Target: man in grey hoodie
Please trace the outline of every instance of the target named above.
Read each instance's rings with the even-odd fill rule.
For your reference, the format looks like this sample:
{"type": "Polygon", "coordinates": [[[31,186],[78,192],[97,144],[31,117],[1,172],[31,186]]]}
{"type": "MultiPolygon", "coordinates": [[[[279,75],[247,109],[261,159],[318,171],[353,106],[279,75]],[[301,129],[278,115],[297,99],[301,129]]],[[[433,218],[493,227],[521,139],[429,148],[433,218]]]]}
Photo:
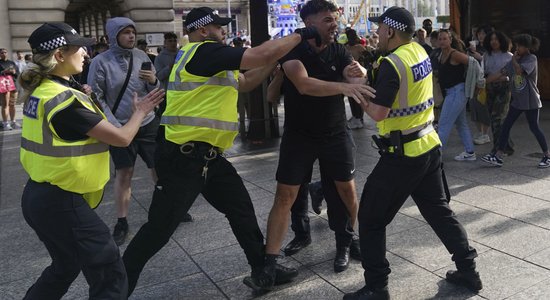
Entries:
{"type": "Polygon", "coordinates": [[[154,65],[157,72],[156,73],[157,78],[160,80],[162,89],[166,89],[167,87],[168,80],[173,64],[174,66],[176,56],[178,51],[178,42],[177,35],[173,32],[169,32],[164,34],[164,46],[163,50],[159,53],[155,61],[154,65]]]}
{"type": "MultiPolygon", "coordinates": [[[[92,88],[102,106],[109,121],[119,128],[128,121],[133,111],[133,95],[137,94],[140,98],[161,85],[156,77],[154,68],[145,65],[152,65],[149,57],[142,51],[135,48],[136,38],[135,24],[132,20],[122,17],[117,17],[108,20],[106,25],[107,33],[110,43],[110,49],[93,58],[88,75],[88,83],[92,88]],[[126,87],[123,86],[129,74],[129,79],[126,87]],[[131,73],[127,72],[131,66],[131,73]],[[146,67],[142,69],[143,62],[146,67]]],[[[152,111],[144,119],[137,135],[128,147],[110,147],[110,152],[116,169],[115,186],[115,198],[118,220],[113,232],[113,237],[118,246],[125,242],[129,229],[126,218],[128,213],[131,191],[131,182],[136,158],[138,153],[151,171],[152,177],[155,182],[157,178],[154,169],[154,163],[155,139],[159,124],[158,119],[152,111]]]]}

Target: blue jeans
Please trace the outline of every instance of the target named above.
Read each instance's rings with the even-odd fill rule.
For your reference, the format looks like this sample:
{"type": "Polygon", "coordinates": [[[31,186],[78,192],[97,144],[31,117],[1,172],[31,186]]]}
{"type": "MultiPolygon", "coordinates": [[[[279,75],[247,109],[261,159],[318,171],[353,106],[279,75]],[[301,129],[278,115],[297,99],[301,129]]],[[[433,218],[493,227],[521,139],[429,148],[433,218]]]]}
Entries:
{"type": "Polygon", "coordinates": [[[474,146],[466,115],[466,106],[467,100],[465,96],[464,83],[460,83],[450,88],[446,89],[446,96],[443,105],[438,125],[438,131],[439,137],[444,148],[447,144],[448,139],[454,124],[464,145],[465,151],[470,153],[474,152],[474,146]]]}

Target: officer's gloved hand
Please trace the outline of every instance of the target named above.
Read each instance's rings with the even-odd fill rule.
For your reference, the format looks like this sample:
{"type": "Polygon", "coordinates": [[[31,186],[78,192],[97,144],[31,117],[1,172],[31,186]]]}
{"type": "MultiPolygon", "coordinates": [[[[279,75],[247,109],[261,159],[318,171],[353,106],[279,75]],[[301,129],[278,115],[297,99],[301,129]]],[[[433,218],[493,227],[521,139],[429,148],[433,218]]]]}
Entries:
{"type": "Polygon", "coordinates": [[[320,36],[316,28],[314,27],[306,27],[302,28],[295,29],[295,33],[297,33],[301,35],[302,40],[307,40],[315,38],[316,44],[317,46],[321,46],[322,41],[320,36]]]}

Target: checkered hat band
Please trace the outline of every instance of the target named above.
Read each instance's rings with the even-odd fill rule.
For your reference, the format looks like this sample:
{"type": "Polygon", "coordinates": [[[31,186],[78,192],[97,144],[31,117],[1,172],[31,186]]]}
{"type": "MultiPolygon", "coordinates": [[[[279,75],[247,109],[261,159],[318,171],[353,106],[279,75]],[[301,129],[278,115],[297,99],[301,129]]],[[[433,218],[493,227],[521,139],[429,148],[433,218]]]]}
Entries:
{"type": "Polygon", "coordinates": [[[391,27],[401,31],[405,31],[406,30],[408,26],[399,22],[388,17],[385,17],[383,21],[383,23],[391,27]]]}
{"type": "Polygon", "coordinates": [[[39,48],[40,51],[50,51],[56,49],[65,45],[67,45],[67,43],[64,37],[62,36],[60,36],[48,41],[41,43],[38,48],[39,48]]]}
{"type": "Polygon", "coordinates": [[[187,24],[187,29],[190,30],[195,30],[201,27],[203,27],[213,22],[214,22],[214,20],[210,14],[199,19],[188,25],[187,24]]]}
{"type": "Polygon", "coordinates": [[[402,117],[411,115],[416,114],[422,112],[426,110],[430,107],[434,105],[434,101],[433,98],[432,98],[428,100],[415,106],[399,109],[391,109],[388,116],[389,118],[394,117],[402,117]]]}

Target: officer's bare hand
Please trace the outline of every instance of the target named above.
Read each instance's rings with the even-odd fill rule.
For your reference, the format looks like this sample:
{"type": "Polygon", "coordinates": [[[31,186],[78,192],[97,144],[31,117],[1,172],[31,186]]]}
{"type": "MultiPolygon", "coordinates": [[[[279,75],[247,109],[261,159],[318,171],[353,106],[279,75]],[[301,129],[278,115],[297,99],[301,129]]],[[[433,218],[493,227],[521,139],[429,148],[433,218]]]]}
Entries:
{"type": "Polygon", "coordinates": [[[366,70],[356,61],[354,61],[346,68],[347,72],[347,77],[352,78],[362,78],[366,76],[366,70]]]}
{"type": "Polygon", "coordinates": [[[375,98],[375,93],[376,93],[375,89],[367,85],[363,84],[353,84],[347,83],[349,84],[342,84],[343,86],[343,94],[348,97],[352,97],[353,98],[359,103],[367,101],[368,98],[375,98]]]}
{"type": "Polygon", "coordinates": [[[152,85],[155,84],[157,79],[153,70],[140,70],[139,73],[139,78],[146,81],[150,84],[152,85]]]}
{"type": "Polygon", "coordinates": [[[140,99],[138,99],[137,93],[134,93],[134,97],[133,102],[134,113],[138,113],[138,112],[142,113],[146,115],[149,113],[164,100],[165,92],[163,89],[156,88],[140,99]]]}

